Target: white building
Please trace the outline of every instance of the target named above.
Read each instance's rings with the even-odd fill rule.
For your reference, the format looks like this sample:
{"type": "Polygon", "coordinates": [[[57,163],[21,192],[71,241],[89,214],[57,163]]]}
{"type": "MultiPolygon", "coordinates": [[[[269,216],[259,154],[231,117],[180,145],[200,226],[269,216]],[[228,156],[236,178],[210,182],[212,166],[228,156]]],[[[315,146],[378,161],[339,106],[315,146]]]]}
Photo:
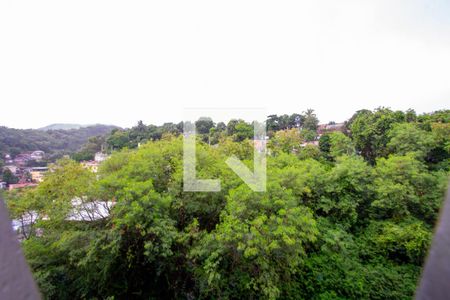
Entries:
{"type": "Polygon", "coordinates": [[[43,160],[45,156],[45,152],[43,151],[38,150],[33,152],[32,152],[30,156],[32,160],[39,161],[43,160]]]}
{"type": "Polygon", "coordinates": [[[5,166],[4,167],[4,171],[5,169],[9,169],[9,170],[12,174],[16,174],[16,173],[18,169],[18,167],[14,165],[7,165],[5,166]]]}
{"type": "Polygon", "coordinates": [[[94,161],[95,160],[97,162],[101,162],[107,159],[108,157],[108,155],[104,153],[100,152],[97,152],[95,155],[94,161]]]}

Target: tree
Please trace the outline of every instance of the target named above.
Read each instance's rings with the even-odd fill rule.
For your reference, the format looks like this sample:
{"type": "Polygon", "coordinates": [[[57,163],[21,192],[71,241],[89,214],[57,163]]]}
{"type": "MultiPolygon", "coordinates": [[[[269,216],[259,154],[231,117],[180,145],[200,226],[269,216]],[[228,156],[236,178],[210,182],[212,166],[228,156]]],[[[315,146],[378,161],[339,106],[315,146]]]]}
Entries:
{"type": "Polygon", "coordinates": [[[10,171],[11,170],[7,168],[5,169],[4,169],[2,177],[3,177],[3,181],[7,183],[8,184],[14,184],[18,182],[20,180],[10,171]]]}
{"type": "Polygon", "coordinates": [[[424,158],[431,149],[433,144],[435,144],[432,134],[423,130],[419,129],[415,124],[411,123],[401,123],[399,124],[395,124],[388,134],[390,140],[387,145],[388,148],[391,154],[392,153],[403,155],[407,154],[409,152],[415,152],[418,158],[424,158]]]}
{"type": "Polygon", "coordinates": [[[428,164],[430,164],[430,167],[436,170],[442,169],[447,171],[450,170],[450,123],[433,123],[430,125],[432,134],[434,139],[434,143],[431,148],[432,148],[428,153],[425,159],[428,164]]]}
{"type": "Polygon", "coordinates": [[[209,134],[210,129],[214,127],[214,123],[211,118],[205,117],[200,117],[195,123],[196,128],[196,132],[199,134],[209,134]]]}
{"type": "Polygon", "coordinates": [[[436,123],[450,123],[450,110],[446,109],[448,110],[443,110],[435,111],[431,113],[426,113],[422,114],[417,117],[417,120],[420,125],[421,129],[428,130],[432,129],[431,128],[431,124],[436,123]]]}
{"type": "Polygon", "coordinates": [[[113,130],[110,135],[107,139],[107,143],[109,147],[113,150],[115,149],[118,150],[122,149],[128,146],[129,141],[129,137],[127,132],[122,130],[113,130]]]}
{"type": "Polygon", "coordinates": [[[209,138],[208,143],[212,145],[218,144],[221,139],[225,138],[226,134],[226,126],[223,122],[219,122],[216,126],[216,127],[211,128],[209,134],[209,138]]]}
{"type": "Polygon", "coordinates": [[[377,175],[374,181],[374,186],[376,194],[375,200],[371,204],[374,215],[379,218],[384,219],[388,219],[401,220],[411,215],[419,219],[424,220],[432,224],[436,219],[439,208],[442,202],[442,198],[444,194],[447,181],[446,175],[441,173],[428,173],[423,162],[417,160],[413,152],[404,156],[398,155],[391,155],[388,159],[382,158],[377,160],[376,173],[377,175]]]}
{"type": "Polygon", "coordinates": [[[302,128],[305,129],[313,131],[316,131],[319,123],[319,121],[313,109],[308,109],[304,112],[303,113],[303,123],[302,128]]]}
{"type": "Polygon", "coordinates": [[[319,148],[315,145],[307,145],[305,146],[300,148],[299,150],[298,157],[303,160],[306,159],[319,159],[321,154],[319,148]]]}
{"type": "Polygon", "coordinates": [[[227,127],[227,135],[230,136],[234,135],[235,131],[235,129],[236,125],[242,120],[233,119],[229,121],[226,127],[227,127]]]}
{"type": "MultiPolygon", "coordinates": [[[[81,164],[69,159],[62,159],[50,166],[51,171],[46,174],[45,180],[37,187],[36,192],[43,206],[41,213],[46,215],[49,219],[48,224],[53,224],[48,226],[58,225],[66,222],[69,215],[73,210],[74,203],[79,203],[82,205],[99,199],[96,197],[97,187],[97,183],[95,174],[81,166],[81,164]]],[[[92,219],[91,212],[87,212],[87,217],[92,219]]]]}
{"type": "Polygon", "coordinates": [[[350,138],[345,135],[341,132],[333,132],[329,134],[330,139],[329,141],[330,145],[330,149],[329,152],[331,157],[335,159],[340,156],[345,155],[351,155],[355,153],[355,149],[354,148],[353,143],[350,138]]]}
{"type": "Polygon", "coordinates": [[[352,139],[355,144],[356,150],[368,161],[373,164],[377,157],[381,157],[386,156],[387,152],[386,146],[389,141],[388,133],[396,123],[400,123],[404,121],[404,116],[402,112],[395,112],[386,108],[377,108],[374,112],[366,110],[359,111],[350,119],[348,127],[350,128],[351,136],[352,139]]]}
{"type": "Polygon", "coordinates": [[[254,131],[253,126],[249,124],[242,120],[235,124],[233,138],[236,141],[242,141],[246,139],[253,139],[254,135],[254,131]]]}
{"type": "Polygon", "coordinates": [[[302,129],[300,132],[300,133],[302,140],[310,142],[311,141],[315,141],[317,137],[317,135],[316,131],[308,129],[302,129]]]}
{"type": "Polygon", "coordinates": [[[71,156],[73,160],[80,161],[86,161],[93,160],[95,156],[96,153],[99,152],[106,150],[106,141],[104,136],[95,136],[97,137],[93,137],[89,138],[88,142],[81,148],[81,150],[75,153],[71,156]]]}
{"type": "Polygon", "coordinates": [[[242,160],[249,160],[253,158],[254,146],[253,141],[247,140],[241,141],[243,142],[238,142],[234,141],[231,137],[224,137],[219,143],[217,151],[226,157],[229,157],[233,155],[242,160]]]}
{"type": "Polygon", "coordinates": [[[370,245],[377,254],[385,256],[399,263],[411,263],[421,266],[427,253],[427,250],[431,242],[431,238],[432,234],[426,224],[421,221],[413,219],[409,219],[400,223],[389,222],[372,222],[369,226],[366,233],[368,236],[370,245]]]}
{"type": "Polygon", "coordinates": [[[162,126],[162,134],[170,134],[177,135],[183,132],[182,128],[178,128],[180,127],[176,124],[172,123],[164,123],[162,126]]]}
{"type": "Polygon", "coordinates": [[[333,169],[327,173],[325,187],[326,191],[321,199],[318,207],[321,211],[325,212],[328,217],[335,222],[342,224],[343,228],[349,228],[357,224],[357,222],[363,223],[362,220],[367,217],[367,209],[371,202],[373,195],[371,186],[373,179],[373,171],[361,157],[343,155],[337,158],[337,162],[333,169]]]}
{"type": "MultiPolygon", "coordinates": [[[[156,128],[152,125],[147,126],[140,120],[137,125],[131,128],[128,133],[128,139],[127,143],[129,147],[133,148],[138,147],[139,143],[143,143],[153,138],[151,135],[153,131],[158,130],[157,128],[156,128]]],[[[161,133],[159,132],[159,134],[163,134],[161,133]]]]}
{"type": "Polygon", "coordinates": [[[316,224],[309,209],[297,205],[294,197],[288,191],[284,191],[279,185],[269,183],[269,193],[255,193],[249,190],[245,185],[230,191],[226,208],[221,217],[222,221],[214,231],[203,239],[194,253],[206,263],[199,270],[204,278],[205,283],[210,287],[209,296],[221,295],[233,298],[244,294],[250,297],[262,297],[273,299],[281,296],[279,286],[293,275],[305,255],[306,244],[315,241],[317,233],[316,224]]]}
{"type": "Polygon", "coordinates": [[[295,113],[289,116],[289,128],[300,128],[303,123],[303,116],[299,114],[295,113]]]}
{"type": "Polygon", "coordinates": [[[36,194],[33,190],[27,189],[21,189],[19,190],[14,190],[7,194],[7,199],[6,203],[9,210],[10,214],[13,219],[18,221],[20,225],[19,230],[20,234],[23,238],[27,240],[36,235],[37,232],[35,226],[38,220],[39,216],[37,212],[42,208],[42,204],[36,194]]]}
{"type": "Polygon", "coordinates": [[[90,152],[86,151],[82,151],[72,154],[71,157],[72,159],[79,162],[83,161],[87,161],[94,160],[95,156],[95,152],[94,154],[90,152]]]}
{"type": "Polygon", "coordinates": [[[330,139],[330,134],[328,133],[326,133],[322,135],[321,136],[319,139],[319,147],[320,151],[324,154],[325,158],[329,159],[331,146],[330,139]]]}
{"type": "Polygon", "coordinates": [[[279,119],[277,115],[275,114],[273,115],[269,115],[267,118],[266,122],[267,126],[267,130],[270,132],[277,131],[280,129],[279,123],[279,119]]]}
{"type": "Polygon", "coordinates": [[[410,109],[408,109],[405,114],[406,123],[407,122],[416,122],[417,120],[417,115],[415,111],[416,110],[410,109]]]}
{"type": "Polygon", "coordinates": [[[225,123],[223,122],[219,122],[218,124],[217,122],[216,128],[217,132],[221,132],[226,131],[227,128],[225,123]]]}
{"type": "Polygon", "coordinates": [[[290,128],[290,124],[291,120],[289,115],[285,114],[278,117],[278,122],[279,128],[280,130],[284,130],[290,128]]]}
{"type": "Polygon", "coordinates": [[[299,133],[298,129],[293,128],[293,129],[277,131],[274,136],[269,142],[269,147],[274,153],[278,153],[280,151],[287,153],[298,152],[302,141],[301,137],[299,133]]]}

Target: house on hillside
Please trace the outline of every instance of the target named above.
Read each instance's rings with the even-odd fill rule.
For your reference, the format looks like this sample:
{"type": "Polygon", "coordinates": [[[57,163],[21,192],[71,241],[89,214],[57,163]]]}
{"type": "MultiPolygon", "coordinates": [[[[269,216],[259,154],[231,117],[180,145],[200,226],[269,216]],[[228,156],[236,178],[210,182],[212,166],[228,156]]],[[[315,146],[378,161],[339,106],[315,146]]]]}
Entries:
{"type": "Polygon", "coordinates": [[[45,174],[48,170],[48,168],[46,167],[34,167],[30,169],[29,172],[31,176],[32,181],[38,183],[42,182],[45,174]]]}
{"type": "Polygon", "coordinates": [[[34,183],[18,183],[16,184],[10,184],[8,190],[20,189],[23,188],[31,187],[35,187],[38,185],[34,183]]]}
{"type": "Polygon", "coordinates": [[[305,147],[309,145],[314,146],[319,146],[319,141],[308,141],[310,142],[305,142],[299,145],[302,147],[305,147]]]}
{"type": "Polygon", "coordinates": [[[265,152],[267,148],[268,136],[264,137],[262,137],[258,139],[255,139],[253,140],[254,146],[257,151],[257,152],[261,153],[265,152]]]}
{"type": "Polygon", "coordinates": [[[339,131],[343,132],[346,130],[345,123],[337,123],[333,124],[322,124],[318,125],[317,132],[320,136],[321,135],[328,132],[332,132],[339,131]]]}
{"type": "Polygon", "coordinates": [[[94,173],[96,173],[98,172],[99,162],[95,161],[84,161],[82,162],[81,163],[82,167],[89,170],[94,173]]]}
{"type": "Polygon", "coordinates": [[[98,152],[95,154],[94,161],[96,162],[100,162],[105,161],[108,157],[108,155],[104,153],[100,152],[98,152]]]}
{"type": "Polygon", "coordinates": [[[32,152],[25,152],[27,153],[22,153],[17,155],[14,159],[13,161],[16,166],[20,166],[23,167],[27,165],[28,161],[32,160],[31,156],[32,152]]]}
{"type": "Polygon", "coordinates": [[[40,161],[42,161],[45,157],[45,152],[40,150],[39,150],[32,152],[30,155],[31,160],[40,161]]]}
{"type": "Polygon", "coordinates": [[[4,157],[4,162],[7,164],[13,164],[13,161],[10,154],[5,154],[4,157]]]}
{"type": "Polygon", "coordinates": [[[7,165],[6,167],[5,165],[3,169],[5,169],[3,170],[7,169],[13,174],[15,174],[13,175],[17,174],[19,168],[17,166],[13,165],[7,165]]]}

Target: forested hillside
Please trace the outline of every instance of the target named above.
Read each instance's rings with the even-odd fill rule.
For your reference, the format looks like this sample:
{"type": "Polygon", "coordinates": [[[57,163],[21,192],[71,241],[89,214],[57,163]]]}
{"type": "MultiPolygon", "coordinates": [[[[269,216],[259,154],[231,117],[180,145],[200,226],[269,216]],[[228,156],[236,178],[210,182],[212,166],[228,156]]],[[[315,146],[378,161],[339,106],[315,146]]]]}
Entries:
{"type": "Polygon", "coordinates": [[[89,138],[100,135],[104,135],[108,134],[117,127],[113,126],[99,125],[96,125],[83,128],[66,130],[50,130],[46,131],[31,129],[21,130],[23,129],[15,129],[4,127],[0,127],[0,154],[11,154],[13,157],[21,152],[30,151],[41,150],[47,153],[64,152],[71,152],[76,151],[87,142],[89,138]]]}
{"type": "Polygon", "coordinates": [[[249,131],[245,124],[232,127],[209,122],[201,129],[197,147],[198,178],[221,178],[221,192],[183,192],[183,137],[167,132],[151,141],[145,125],[126,131],[116,131],[112,136],[113,140],[122,135],[124,144],[142,143],[140,148],[113,151],[111,158],[105,161],[96,175],[71,160],[60,160],[37,188],[6,194],[13,219],[35,211],[41,217],[34,221],[22,244],[25,254],[44,297],[50,299],[409,299],[413,297],[449,178],[450,138],[449,110],[418,116],[411,111],[405,112],[379,109],[358,111],[347,123],[345,130],[321,133],[318,145],[304,142],[317,138],[314,130],[318,123],[314,121],[270,130],[267,161],[267,192],[254,192],[224,163],[229,156],[235,155],[249,165],[253,164],[253,144],[244,133],[249,131]],[[88,221],[68,221],[74,197],[86,205],[100,200],[113,204],[107,217],[88,221]],[[214,143],[210,141],[219,128],[221,132],[214,143]]]}

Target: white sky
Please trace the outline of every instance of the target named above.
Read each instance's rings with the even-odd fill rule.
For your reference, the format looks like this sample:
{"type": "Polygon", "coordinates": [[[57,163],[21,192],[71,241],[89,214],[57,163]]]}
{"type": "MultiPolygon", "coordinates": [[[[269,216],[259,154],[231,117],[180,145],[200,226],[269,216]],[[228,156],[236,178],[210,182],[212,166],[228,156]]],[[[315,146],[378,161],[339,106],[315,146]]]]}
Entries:
{"type": "Polygon", "coordinates": [[[449,108],[450,98],[450,1],[387,0],[383,1],[260,1],[95,1],[31,1],[3,0],[0,4],[0,125],[19,128],[35,128],[54,123],[103,123],[129,127],[141,119],[146,123],[160,124],[169,121],[178,122],[183,118],[183,108],[248,107],[264,108],[269,113],[292,113],[314,108],[322,122],[345,120],[357,109],[385,106],[397,109],[413,108],[420,112],[449,108]]]}

